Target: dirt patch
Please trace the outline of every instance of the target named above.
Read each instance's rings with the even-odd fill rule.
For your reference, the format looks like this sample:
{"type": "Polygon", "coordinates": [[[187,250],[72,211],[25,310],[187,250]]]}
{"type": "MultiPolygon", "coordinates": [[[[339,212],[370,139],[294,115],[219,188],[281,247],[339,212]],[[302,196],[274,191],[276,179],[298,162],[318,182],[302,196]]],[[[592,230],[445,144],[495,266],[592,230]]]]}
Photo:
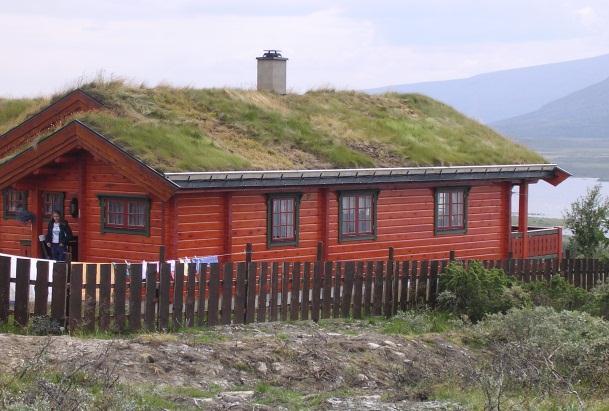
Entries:
{"type": "Polygon", "coordinates": [[[309,322],[294,324],[267,323],[248,326],[219,327],[185,334],[153,334],[109,340],[76,338],[67,336],[47,337],[0,335],[0,373],[10,374],[23,367],[46,345],[45,353],[41,360],[48,366],[60,369],[64,364],[104,353],[107,363],[115,364],[116,374],[122,384],[195,388],[210,393],[208,399],[182,393],[171,400],[185,407],[246,409],[272,407],[285,403],[285,408],[297,408],[301,402],[303,406],[324,409],[459,409],[458,405],[428,401],[428,387],[436,381],[445,381],[452,375],[462,374],[471,353],[440,336],[428,336],[423,339],[384,335],[373,329],[347,325],[328,329],[309,322]],[[307,395],[315,395],[318,403],[307,402],[307,395]],[[296,403],[290,404],[289,394],[296,403]]]}

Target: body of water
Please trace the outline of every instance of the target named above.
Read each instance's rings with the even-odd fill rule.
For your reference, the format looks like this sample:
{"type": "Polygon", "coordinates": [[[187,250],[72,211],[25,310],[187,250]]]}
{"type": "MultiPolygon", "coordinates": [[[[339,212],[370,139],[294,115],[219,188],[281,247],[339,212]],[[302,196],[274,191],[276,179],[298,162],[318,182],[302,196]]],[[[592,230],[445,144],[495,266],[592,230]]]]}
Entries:
{"type": "MultiPolygon", "coordinates": [[[[585,194],[587,190],[597,184],[601,184],[601,191],[604,196],[609,196],[609,182],[600,181],[596,178],[576,178],[572,177],[555,187],[541,180],[538,183],[529,185],[529,215],[553,218],[562,218],[564,211],[568,209],[572,203],[585,194]]],[[[517,213],[518,207],[518,195],[513,195],[513,201],[512,210],[517,213]]]]}

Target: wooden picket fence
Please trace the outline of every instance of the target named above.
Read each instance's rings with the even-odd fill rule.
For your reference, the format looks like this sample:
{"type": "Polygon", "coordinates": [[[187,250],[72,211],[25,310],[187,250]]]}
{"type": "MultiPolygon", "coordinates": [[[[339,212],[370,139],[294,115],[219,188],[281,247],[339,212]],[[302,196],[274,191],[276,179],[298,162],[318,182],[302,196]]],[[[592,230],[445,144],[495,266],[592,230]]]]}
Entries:
{"type": "MultiPolygon", "coordinates": [[[[27,326],[31,316],[48,316],[71,330],[106,331],[170,330],[186,327],[259,322],[347,317],[360,318],[371,315],[388,317],[400,310],[435,304],[440,276],[449,261],[399,261],[395,260],[347,262],[247,262],[216,264],[176,264],[174,273],[168,263],[162,263],[158,272],[156,264],[103,264],[57,263],[53,265],[52,282],[49,278],[49,262],[37,261],[35,280],[30,278],[30,259],[16,259],[16,278],[11,278],[11,258],[0,256],[0,323],[7,322],[12,313],[15,324],[27,326]],[[9,286],[14,282],[14,301],[9,301],[9,286]]],[[[570,284],[587,289],[606,279],[609,273],[609,265],[596,260],[580,259],[538,259],[523,260],[482,261],[485,267],[498,268],[523,281],[548,280],[557,275],[563,276],[570,284]]]]}

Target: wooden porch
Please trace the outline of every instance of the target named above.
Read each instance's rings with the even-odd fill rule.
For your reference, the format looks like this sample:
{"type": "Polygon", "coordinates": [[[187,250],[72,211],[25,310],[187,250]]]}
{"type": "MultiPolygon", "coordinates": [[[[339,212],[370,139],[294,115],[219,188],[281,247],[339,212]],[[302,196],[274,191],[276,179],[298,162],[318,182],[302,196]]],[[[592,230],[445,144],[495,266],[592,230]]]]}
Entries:
{"type": "Polygon", "coordinates": [[[562,227],[528,227],[525,234],[517,229],[519,228],[513,225],[510,240],[510,247],[512,258],[517,259],[533,257],[546,257],[561,258],[562,254],[562,227]]]}

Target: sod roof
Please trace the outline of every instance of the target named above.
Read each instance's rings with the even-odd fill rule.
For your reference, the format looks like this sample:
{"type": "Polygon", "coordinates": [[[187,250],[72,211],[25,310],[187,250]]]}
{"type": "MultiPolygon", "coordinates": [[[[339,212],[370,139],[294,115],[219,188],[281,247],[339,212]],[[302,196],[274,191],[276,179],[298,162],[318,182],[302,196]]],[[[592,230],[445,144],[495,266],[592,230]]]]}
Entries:
{"type": "MultiPolygon", "coordinates": [[[[371,95],[350,91],[321,90],[282,96],[271,93],[248,90],[175,88],[163,86],[152,88],[130,85],[120,81],[100,81],[84,85],[81,89],[102,103],[105,110],[76,114],[37,138],[41,140],[70,120],[79,120],[152,167],[162,172],[385,167],[544,163],[544,159],[534,152],[503,137],[492,130],[464,116],[448,106],[422,95],[398,94],[371,95]]],[[[0,100],[0,133],[4,132],[56,99],[0,100]]]]}

